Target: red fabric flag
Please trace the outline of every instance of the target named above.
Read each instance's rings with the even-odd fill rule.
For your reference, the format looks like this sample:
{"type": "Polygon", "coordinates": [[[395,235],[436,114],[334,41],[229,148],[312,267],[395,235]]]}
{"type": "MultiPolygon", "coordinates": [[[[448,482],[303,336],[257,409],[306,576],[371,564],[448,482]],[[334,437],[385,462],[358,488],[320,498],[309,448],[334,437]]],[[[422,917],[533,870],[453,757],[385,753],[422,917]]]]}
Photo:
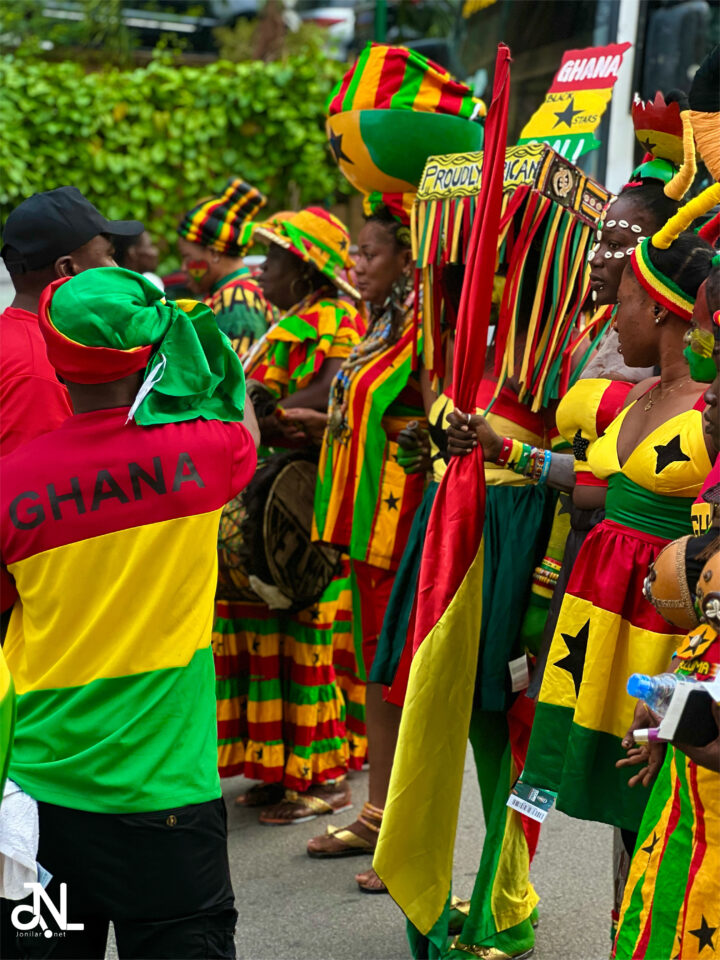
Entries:
{"type": "MultiPolygon", "coordinates": [[[[474,219],[456,332],[454,356],[453,390],[456,406],[463,411],[474,412],[484,369],[502,199],[510,81],[509,77],[510,49],[500,43],[496,62],[492,102],[486,119],[481,188],[474,219]]],[[[482,452],[479,446],[468,456],[452,458],[439,488],[429,522],[420,574],[417,613],[413,646],[415,651],[446,610],[478,552],[483,530],[485,490],[482,452]]]]}

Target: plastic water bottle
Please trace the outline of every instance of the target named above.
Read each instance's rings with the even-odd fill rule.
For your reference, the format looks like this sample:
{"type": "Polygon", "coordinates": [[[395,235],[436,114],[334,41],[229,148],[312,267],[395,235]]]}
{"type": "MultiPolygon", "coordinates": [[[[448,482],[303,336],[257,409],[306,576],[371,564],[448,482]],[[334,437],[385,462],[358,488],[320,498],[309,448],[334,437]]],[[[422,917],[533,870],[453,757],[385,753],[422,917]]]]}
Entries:
{"type": "Polygon", "coordinates": [[[653,676],[637,673],[631,675],[627,683],[627,692],[632,696],[642,700],[657,714],[661,717],[665,715],[676,687],[680,683],[695,682],[695,678],[688,676],[671,673],[665,673],[653,676]]]}

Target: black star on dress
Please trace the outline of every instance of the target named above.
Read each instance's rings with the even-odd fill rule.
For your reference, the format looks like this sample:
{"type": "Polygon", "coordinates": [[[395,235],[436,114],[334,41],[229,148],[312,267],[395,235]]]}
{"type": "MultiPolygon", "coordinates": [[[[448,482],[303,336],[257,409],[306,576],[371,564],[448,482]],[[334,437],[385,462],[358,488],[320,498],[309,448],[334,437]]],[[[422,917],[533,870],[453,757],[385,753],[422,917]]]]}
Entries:
{"type": "Polygon", "coordinates": [[[354,752],[356,748],[356,743],[353,739],[349,739],[348,741],[348,745],[351,752],[354,752]]]}
{"type": "Polygon", "coordinates": [[[256,755],[255,755],[257,760],[261,760],[263,756],[263,750],[264,749],[260,748],[256,751],[256,755]]]}
{"type": "Polygon", "coordinates": [[[318,653],[314,653],[316,654],[313,654],[313,665],[317,665],[320,659],[320,655],[318,653]]]}
{"type": "Polygon", "coordinates": [[[582,436],[582,432],[579,428],[573,438],[573,454],[576,460],[583,462],[587,462],[587,450],[590,444],[590,440],[582,436]]]}
{"type": "Polygon", "coordinates": [[[572,677],[577,697],[581,684],[589,634],[589,619],[575,636],[563,633],[561,636],[569,651],[567,656],[555,662],[555,666],[567,671],[572,677]]]}
{"type": "Polygon", "coordinates": [[[559,509],[556,516],[560,516],[564,514],[570,515],[571,511],[571,497],[569,494],[560,492],[558,498],[559,509]]]}
{"type": "Polygon", "coordinates": [[[690,457],[682,451],[681,447],[680,436],[676,435],[667,444],[654,446],[657,456],[657,461],[655,471],[656,475],[661,473],[663,469],[673,462],[685,462],[690,461],[690,457]]]}
{"type": "Polygon", "coordinates": [[[709,926],[703,914],[701,921],[701,927],[696,930],[689,931],[690,934],[698,938],[699,942],[698,947],[698,952],[700,952],[707,946],[714,951],[713,936],[718,928],[709,926]]]}
{"type": "Polygon", "coordinates": [[[386,498],[382,501],[387,504],[389,510],[396,510],[398,509],[397,505],[400,501],[400,499],[395,497],[392,493],[386,498]]]}
{"type": "Polygon", "coordinates": [[[253,652],[258,652],[260,648],[260,642],[259,640],[255,640],[252,644],[252,648],[253,652]]]}
{"type": "Polygon", "coordinates": [[[310,617],[312,621],[317,621],[320,617],[320,612],[317,607],[313,607],[310,611],[310,617]]]}
{"type": "Polygon", "coordinates": [[[574,99],[572,96],[565,109],[559,112],[555,112],[555,116],[558,118],[554,124],[553,129],[562,123],[565,123],[568,128],[572,128],[573,117],[580,114],[584,111],[574,109],[574,99]]]}
{"type": "Polygon", "coordinates": [[[654,830],[653,838],[649,844],[641,849],[643,852],[647,852],[649,856],[653,853],[655,847],[659,841],[659,837],[654,830]]]}
{"type": "Polygon", "coordinates": [[[343,135],[332,132],[329,138],[330,146],[335,158],[338,163],[342,160],[352,164],[353,162],[344,152],[342,148],[342,143],[343,135]]]}

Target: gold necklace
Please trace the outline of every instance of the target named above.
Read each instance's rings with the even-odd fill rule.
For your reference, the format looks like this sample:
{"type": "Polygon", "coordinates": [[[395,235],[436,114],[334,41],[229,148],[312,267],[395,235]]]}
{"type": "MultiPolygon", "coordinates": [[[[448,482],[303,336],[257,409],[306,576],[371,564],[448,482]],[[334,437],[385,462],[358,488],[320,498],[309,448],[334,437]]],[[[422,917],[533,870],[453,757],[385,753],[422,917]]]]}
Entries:
{"type": "MultiPolygon", "coordinates": [[[[666,390],[660,399],[663,399],[671,394],[674,390],[688,382],[691,379],[689,375],[686,375],[666,390]]],[[[657,387],[661,386],[660,382],[652,387],[648,395],[648,400],[644,407],[644,411],[649,412],[655,403],[655,399],[653,395],[657,387]]]]}

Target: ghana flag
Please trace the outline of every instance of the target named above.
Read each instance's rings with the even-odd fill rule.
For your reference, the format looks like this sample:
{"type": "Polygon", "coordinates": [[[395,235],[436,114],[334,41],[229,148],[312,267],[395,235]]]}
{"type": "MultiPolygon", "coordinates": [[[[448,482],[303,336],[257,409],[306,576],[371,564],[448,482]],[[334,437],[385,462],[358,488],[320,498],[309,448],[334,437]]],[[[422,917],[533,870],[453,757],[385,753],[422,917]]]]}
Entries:
{"type": "Polygon", "coordinates": [[[518,144],[540,141],[548,143],[554,150],[574,163],[584,154],[601,146],[594,133],[609,103],[625,52],[631,47],[631,43],[625,42],[606,46],[566,51],[544,101],[522,130],[518,144]]]}
{"type": "Polygon", "coordinates": [[[482,123],[471,122],[485,115],[484,103],[473,96],[469,88],[455,80],[447,71],[415,51],[381,44],[368,44],[355,63],[335,89],[328,103],[327,131],[332,151],[343,174],[356,189],[367,197],[375,193],[379,202],[397,194],[407,215],[412,199],[402,201],[402,195],[414,193],[428,156],[434,152],[452,153],[481,150],[483,143],[482,123]]]}
{"type": "MultiPolygon", "coordinates": [[[[454,843],[477,662],[477,639],[480,633],[483,566],[482,535],[485,491],[482,454],[479,447],[466,457],[452,459],[439,487],[430,518],[420,570],[413,659],[386,808],[374,862],[375,869],[412,924],[427,936],[441,917],[450,892],[454,843]]],[[[475,409],[486,358],[477,344],[486,344],[494,274],[486,265],[495,263],[501,208],[509,94],[509,49],[501,43],[498,49],[492,102],[487,121],[483,181],[477,207],[484,212],[474,220],[467,274],[471,281],[463,287],[457,327],[453,387],[456,404],[462,410],[475,409]]]]}

